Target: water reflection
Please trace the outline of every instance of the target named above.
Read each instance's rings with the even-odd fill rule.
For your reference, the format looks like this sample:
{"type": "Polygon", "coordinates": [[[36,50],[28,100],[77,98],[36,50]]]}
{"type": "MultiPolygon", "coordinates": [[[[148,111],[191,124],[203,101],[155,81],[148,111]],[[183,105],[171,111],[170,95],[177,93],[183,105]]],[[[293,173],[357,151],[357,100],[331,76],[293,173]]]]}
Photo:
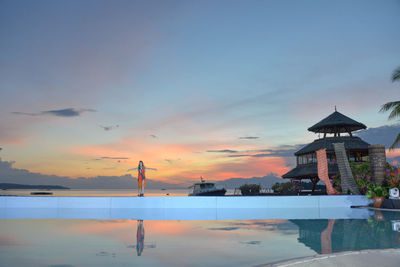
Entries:
{"type": "Polygon", "coordinates": [[[129,264],[151,266],[247,266],[264,264],[313,255],[317,253],[326,254],[340,251],[382,248],[400,248],[400,213],[377,212],[368,219],[278,220],[202,220],[195,221],[125,220],[0,220],[0,266],[39,266],[60,265],[83,266],[128,266],[129,264]]]}
{"type": "Polygon", "coordinates": [[[352,250],[375,249],[396,248],[400,247],[400,214],[395,212],[375,211],[374,216],[366,220],[355,219],[343,220],[290,220],[299,227],[299,234],[298,241],[302,243],[316,252],[322,254],[327,254],[335,252],[352,250]]]}
{"type": "Polygon", "coordinates": [[[145,233],[143,224],[143,220],[137,220],[137,243],[136,248],[138,257],[139,255],[140,257],[142,253],[144,248],[144,243],[145,233]]]}

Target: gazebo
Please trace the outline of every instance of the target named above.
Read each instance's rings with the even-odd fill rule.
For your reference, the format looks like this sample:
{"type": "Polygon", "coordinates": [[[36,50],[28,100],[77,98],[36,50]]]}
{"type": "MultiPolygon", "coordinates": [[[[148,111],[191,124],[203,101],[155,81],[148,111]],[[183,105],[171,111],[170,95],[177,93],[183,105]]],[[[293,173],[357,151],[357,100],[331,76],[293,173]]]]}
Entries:
{"type": "Polygon", "coordinates": [[[317,162],[316,151],[324,148],[326,149],[328,164],[328,175],[330,176],[339,173],[338,167],[336,163],[336,156],[334,150],[333,143],[344,143],[348,159],[351,162],[365,162],[368,155],[368,148],[369,144],[358,137],[353,136],[352,132],[367,128],[365,125],[350,118],[335,110],[333,113],[308,129],[310,131],[323,136],[315,140],[302,148],[294,154],[297,158],[297,164],[295,168],[282,176],[282,178],[300,181],[304,179],[310,179],[313,184],[313,193],[318,182],[317,162]]]}

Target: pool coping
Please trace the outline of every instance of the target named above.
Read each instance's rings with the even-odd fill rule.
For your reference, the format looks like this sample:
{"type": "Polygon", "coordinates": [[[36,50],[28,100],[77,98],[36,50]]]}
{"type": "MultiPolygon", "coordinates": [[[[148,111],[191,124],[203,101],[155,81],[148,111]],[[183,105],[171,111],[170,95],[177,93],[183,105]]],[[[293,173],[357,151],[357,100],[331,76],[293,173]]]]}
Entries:
{"type": "MultiPolygon", "coordinates": [[[[355,251],[349,251],[337,252],[329,254],[316,254],[312,256],[301,257],[295,258],[288,260],[284,260],[271,263],[265,264],[256,265],[256,267],[272,267],[307,266],[312,266],[313,263],[318,264],[315,266],[333,266],[337,265],[337,260],[344,257],[350,257],[359,261],[359,264],[355,264],[353,260],[350,266],[359,267],[357,266],[364,267],[370,265],[365,265],[365,259],[362,258],[369,254],[374,254],[374,257],[380,257],[382,262],[386,262],[388,253],[395,254],[397,258],[396,265],[400,260],[400,249],[396,248],[389,248],[387,249],[370,249],[355,251]]],[[[395,264],[391,266],[396,266],[395,264]]]]}
{"type": "Polygon", "coordinates": [[[364,209],[352,209],[351,206],[366,205],[370,202],[363,196],[355,196],[343,195],[341,196],[298,196],[236,197],[53,197],[49,196],[31,197],[0,197],[0,219],[131,219],[154,220],[206,220],[255,219],[328,219],[367,218],[371,216],[371,211],[364,209]]]}
{"type": "Polygon", "coordinates": [[[186,196],[167,197],[103,197],[41,196],[17,196],[0,196],[0,208],[218,208],[244,208],[248,209],[255,208],[339,208],[355,206],[367,206],[372,202],[361,195],[346,195],[328,196],[272,196],[230,197],[217,197],[213,196],[203,197],[184,197],[186,196]]]}

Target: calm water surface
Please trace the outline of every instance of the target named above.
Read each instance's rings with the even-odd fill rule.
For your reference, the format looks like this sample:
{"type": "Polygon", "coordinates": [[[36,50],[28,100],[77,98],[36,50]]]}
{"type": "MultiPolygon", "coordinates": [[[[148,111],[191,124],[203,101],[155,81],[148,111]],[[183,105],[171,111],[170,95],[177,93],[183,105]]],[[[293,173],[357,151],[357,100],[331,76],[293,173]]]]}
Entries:
{"type": "Polygon", "coordinates": [[[369,219],[325,220],[246,220],[224,221],[190,221],[114,220],[0,220],[0,266],[251,266],[318,254],[327,254],[340,251],[400,247],[400,233],[396,231],[396,222],[400,220],[400,213],[378,212],[369,219]]]}
{"type": "MultiPolygon", "coordinates": [[[[48,190],[50,191],[42,190],[30,190],[1,190],[0,195],[28,196],[31,196],[31,192],[43,191],[44,192],[52,192],[54,196],[137,196],[137,189],[129,189],[107,190],[89,190],[85,189],[61,190],[48,190]]],[[[186,196],[193,190],[187,189],[168,189],[164,190],[156,189],[150,189],[145,192],[145,196],[186,196]]],[[[234,190],[228,189],[226,194],[233,194],[234,190]]]]}

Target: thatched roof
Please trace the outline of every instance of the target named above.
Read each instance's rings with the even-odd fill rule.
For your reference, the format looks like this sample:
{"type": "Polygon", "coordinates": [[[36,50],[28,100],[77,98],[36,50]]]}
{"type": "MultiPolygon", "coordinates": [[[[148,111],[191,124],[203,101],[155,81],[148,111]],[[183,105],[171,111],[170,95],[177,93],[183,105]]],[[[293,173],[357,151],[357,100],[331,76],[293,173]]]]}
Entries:
{"type": "Polygon", "coordinates": [[[330,137],[318,139],[311,143],[307,145],[295,153],[296,156],[309,153],[314,152],[320,149],[325,148],[328,150],[332,150],[333,151],[334,149],[332,144],[335,143],[344,143],[345,149],[348,150],[368,150],[368,148],[369,144],[358,137],[342,136],[344,137],[330,137]]]}
{"type": "MultiPolygon", "coordinates": [[[[305,178],[308,179],[314,177],[318,177],[317,169],[317,165],[318,164],[314,163],[312,164],[298,165],[298,166],[282,176],[282,178],[286,178],[287,179],[291,178],[296,179],[301,179],[305,178]]],[[[328,164],[328,176],[335,175],[339,172],[338,168],[336,164],[328,164]]]]}
{"type": "Polygon", "coordinates": [[[344,115],[339,112],[335,111],[330,115],[308,129],[310,131],[317,133],[347,133],[358,130],[367,128],[365,125],[350,118],[344,115]]]}

